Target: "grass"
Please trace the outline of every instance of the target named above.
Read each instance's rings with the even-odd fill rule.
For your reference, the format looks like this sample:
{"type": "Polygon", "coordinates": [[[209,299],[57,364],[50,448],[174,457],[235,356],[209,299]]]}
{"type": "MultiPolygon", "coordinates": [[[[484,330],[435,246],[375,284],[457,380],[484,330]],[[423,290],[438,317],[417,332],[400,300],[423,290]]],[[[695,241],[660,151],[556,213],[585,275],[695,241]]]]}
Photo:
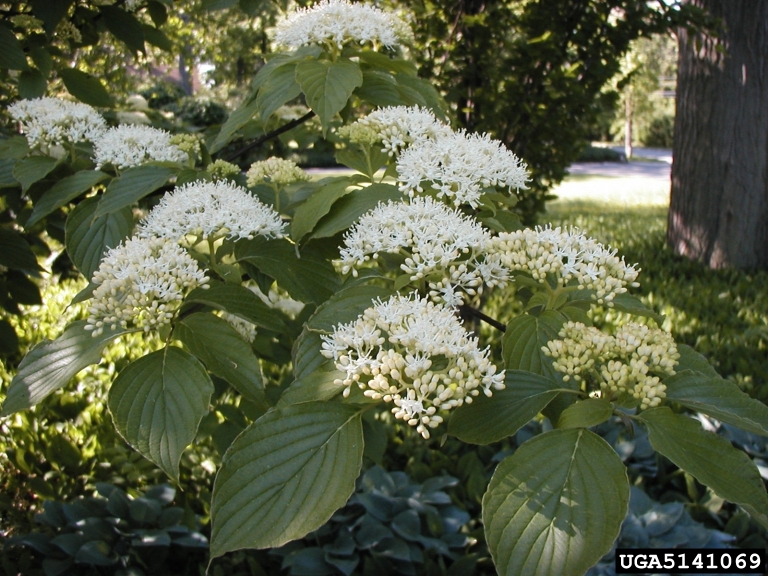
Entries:
{"type": "Polygon", "coordinates": [[[668,186],[655,180],[591,177],[570,177],[554,192],[560,198],[548,205],[548,213],[541,219],[557,225],[574,225],[601,241],[618,249],[628,262],[637,263],[642,270],[639,279],[641,286],[633,292],[649,306],[667,317],[663,327],[674,335],[677,341],[690,345],[706,356],[722,375],[737,382],[746,392],[768,402],[768,271],[713,270],[674,255],[665,245],[668,186]]]}

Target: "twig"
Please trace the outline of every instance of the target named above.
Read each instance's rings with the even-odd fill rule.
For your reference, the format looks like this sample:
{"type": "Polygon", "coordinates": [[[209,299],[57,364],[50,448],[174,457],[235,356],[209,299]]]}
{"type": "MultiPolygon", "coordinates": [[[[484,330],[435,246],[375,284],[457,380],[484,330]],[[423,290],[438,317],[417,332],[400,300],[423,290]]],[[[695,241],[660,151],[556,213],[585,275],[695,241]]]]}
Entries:
{"type": "Polygon", "coordinates": [[[278,128],[260,137],[227,157],[226,160],[231,161],[260,145],[266,141],[276,137],[305,122],[315,116],[314,112],[310,110],[307,114],[297,119],[293,120],[278,128]]]}
{"type": "Polygon", "coordinates": [[[467,304],[463,304],[460,308],[462,315],[468,315],[474,317],[483,321],[502,332],[506,332],[506,327],[504,324],[493,318],[488,316],[479,310],[467,304]]]}

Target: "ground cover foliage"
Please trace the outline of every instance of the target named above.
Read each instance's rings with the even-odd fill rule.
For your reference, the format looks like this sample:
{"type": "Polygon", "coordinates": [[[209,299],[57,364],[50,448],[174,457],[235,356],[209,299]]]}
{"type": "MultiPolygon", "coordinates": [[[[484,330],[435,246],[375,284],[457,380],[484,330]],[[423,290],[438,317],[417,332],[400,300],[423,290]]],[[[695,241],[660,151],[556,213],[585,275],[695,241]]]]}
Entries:
{"type": "MultiPolygon", "coordinates": [[[[24,129],[0,146],[6,221],[2,269],[8,289],[4,335],[7,366],[1,424],[8,432],[5,512],[10,533],[3,560],[10,571],[158,573],[184,547],[207,545],[210,573],[420,573],[583,574],[610,554],[617,538],[641,538],[654,502],[630,504],[631,486],[641,486],[655,501],[686,501],[689,518],[676,505],[661,509],[670,521],[645,535],[676,537],[675,524],[704,521],[697,542],[723,544],[712,530],[732,531],[743,542],[759,541],[768,522],[768,495],[755,460],[766,456],[758,437],[768,434],[768,408],[716,372],[706,357],[670,337],[650,292],[644,301],[634,296],[639,272],[596,239],[566,227],[524,228],[514,208],[527,177],[524,163],[491,137],[450,128],[441,96],[396,49],[411,36],[405,24],[389,14],[342,2],[325,2],[280,24],[275,38],[282,47],[258,73],[244,102],[209,139],[133,126],[108,127],[97,110],[54,99],[17,103],[9,111],[24,129]],[[351,174],[312,180],[294,164],[278,157],[255,163],[246,172],[216,156],[260,122],[263,132],[281,106],[300,102],[351,174]],[[24,536],[31,511],[42,498],[42,532],[24,536]],[[55,263],[76,278],[32,282],[55,263]],[[40,316],[20,314],[35,303],[46,303],[40,316]],[[683,414],[686,408],[704,414],[696,420],[683,414]]],[[[205,564],[174,569],[204,573],[205,564]]]]}

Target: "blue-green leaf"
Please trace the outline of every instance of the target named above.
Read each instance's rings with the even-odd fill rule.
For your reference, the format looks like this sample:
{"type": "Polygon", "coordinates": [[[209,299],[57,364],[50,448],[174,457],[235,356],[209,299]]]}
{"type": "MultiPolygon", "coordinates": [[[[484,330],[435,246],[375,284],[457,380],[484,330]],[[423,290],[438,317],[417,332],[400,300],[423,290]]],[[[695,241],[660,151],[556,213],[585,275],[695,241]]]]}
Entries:
{"type": "Polygon", "coordinates": [[[625,466],[611,446],[597,435],[585,429],[553,430],[529,440],[498,465],[483,499],[483,519],[487,542],[499,574],[503,576],[581,576],[611,549],[627,511],[630,489],[625,466]]]}
{"type": "Polygon", "coordinates": [[[363,440],[361,413],[348,405],[323,402],[311,402],[274,409],[257,420],[238,437],[226,452],[214,486],[211,508],[212,526],[211,557],[218,557],[227,552],[244,548],[263,548],[276,547],[303,536],[323,525],[335,511],[344,505],[352,493],[362,464],[363,440]]]}
{"type": "Polygon", "coordinates": [[[195,357],[177,347],[168,347],[136,360],[123,369],[114,382],[109,392],[108,405],[118,431],[134,448],[165,471],[171,478],[178,480],[180,458],[183,451],[194,439],[201,419],[208,412],[209,402],[214,389],[210,379],[204,368],[195,357]]]}

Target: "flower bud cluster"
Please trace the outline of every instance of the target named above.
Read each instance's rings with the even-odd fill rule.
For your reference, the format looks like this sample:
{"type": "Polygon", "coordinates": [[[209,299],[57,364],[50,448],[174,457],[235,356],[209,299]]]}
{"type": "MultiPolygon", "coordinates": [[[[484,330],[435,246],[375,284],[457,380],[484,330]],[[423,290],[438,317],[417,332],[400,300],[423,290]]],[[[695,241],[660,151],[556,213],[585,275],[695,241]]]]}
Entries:
{"type": "Polygon", "coordinates": [[[486,134],[471,134],[463,131],[444,133],[433,139],[425,138],[415,142],[401,153],[397,160],[396,167],[401,191],[412,197],[423,192],[425,182],[436,192],[438,198],[444,198],[456,205],[467,204],[476,209],[484,189],[494,187],[506,187],[507,191],[525,189],[528,178],[527,166],[499,141],[492,139],[486,134]]]}
{"type": "Polygon", "coordinates": [[[171,134],[163,130],[147,126],[135,125],[121,125],[104,131],[94,142],[94,159],[98,168],[109,163],[119,169],[133,167],[152,161],[182,163],[187,161],[188,155],[179,148],[171,143],[171,134]]]}
{"type": "Polygon", "coordinates": [[[577,229],[573,228],[566,230],[547,226],[499,234],[493,243],[492,252],[500,254],[502,263],[510,270],[527,272],[536,280],[544,284],[551,278],[560,286],[577,284],[580,289],[593,290],[593,297],[598,303],[610,305],[615,296],[627,291],[627,286],[639,286],[635,281],[640,271],[616,256],[616,250],[610,250],[595,240],[586,236],[577,229]]]}
{"type": "Polygon", "coordinates": [[[218,159],[208,165],[206,169],[214,181],[227,180],[233,179],[241,172],[239,166],[222,159],[218,159]]]}
{"type": "Polygon", "coordinates": [[[196,181],[184,185],[165,195],[158,204],[139,225],[138,234],[143,237],[164,237],[180,243],[188,235],[202,236],[203,239],[216,239],[226,236],[239,239],[246,238],[251,239],[256,236],[281,237],[285,226],[280,217],[272,208],[262,203],[246,189],[227,181],[196,181]]]}
{"type": "Polygon", "coordinates": [[[425,438],[430,438],[429,430],[438,426],[444,419],[439,413],[471,402],[482,391],[488,396],[504,387],[504,371],[498,372],[488,358],[488,350],[479,350],[477,339],[470,336],[449,309],[412,294],[408,296],[395,295],[385,302],[379,301],[365,311],[357,320],[336,326],[332,335],[323,335],[322,355],[333,360],[337,369],[345,373],[344,379],[336,380],[337,384],[346,386],[343,394],[347,397],[355,384],[370,398],[394,404],[392,413],[412,426],[425,438]]]}
{"type": "Polygon", "coordinates": [[[401,254],[406,258],[400,267],[414,282],[439,272],[442,279],[430,283],[432,299],[450,306],[461,305],[464,296],[457,289],[471,295],[481,292],[484,283],[490,286],[505,285],[507,281],[507,271],[497,263],[498,256],[485,256],[485,248],[491,240],[490,233],[472,218],[429,197],[418,197],[409,203],[393,201],[382,203],[361,217],[345,235],[338,262],[342,273],[358,274],[358,269],[378,259],[380,253],[401,254]]]}
{"type": "Polygon", "coordinates": [[[207,285],[208,279],[192,257],[174,242],[165,238],[133,238],[108,251],[91,281],[96,285],[89,311],[86,329],[93,331],[94,336],[101,334],[105,327],[114,329],[119,326],[126,329],[140,329],[146,332],[159,329],[170,322],[183,297],[194,288],[207,285]]]}
{"type": "Polygon", "coordinates": [[[194,134],[176,134],[171,136],[170,140],[170,144],[174,146],[183,152],[190,158],[198,153],[200,144],[200,137],[194,134]]]}
{"type": "Polygon", "coordinates": [[[430,110],[416,106],[393,106],[379,109],[349,125],[343,127],[338,130],[338,134],[352,142],[372,145],[381,141],[383,147],[382,151],[394,156],[398,154],[408,146],[416,142],[426,139],[435,139],[452,133],[451,128],[438,120],[430,110]]]}
{"type": "Polygon", "coordinates": [[[642,409],[658,406],[665,395],[666,386],[662,383],[660,377],[675,374],[674,368],[680,356],[675,343],[670,335],[659,329],[653,329],[637,323],[629,323],[621,327],[612,335],[606,334],[595,328],[576,322],[567,322],[559,333],[561,339],[551,341],[541,350],[548,356],[553,357],[553,368],[566,375],[562,378],[567,381],[572,378],[578,382],[596,381],[601,389],[601,394],[609,398],[631,397],[639,401],[642,409]]]}
{"type": "Polygon", "coordinates": [[[262,183],[271,183],[281,187],[291,183],[310,180],[310,176],[304,170],[297,166],[294,162],[276,157],[271,157],[266,160],[256,162],[252,164],[246,174],[247,178],[247,186],[252,187],[262,183]]]}
{"type": "Polygon", "coordinates": [[[94,140],[107,129],[106,121],[95,109],[86,104],[66,101],[58,98],[43,97],[35,99],[18,101],[9,106],[8,110],[12,118],[21,123],[28,141],[31,147],[48,147],[94,140]]]}
{"type": "Polygon", "coordinates": [[[372,6],[349,2],[345,0],[324,0],[311,7],[300,9],[277,25],[274,38],[277,43],[294,49],[309,44],[330,44],[340,49],[347,43],[382,45],[388,47],[394,47],[405,41],[412,39],[412,32],[406,23],[395,16],[372,6]]]}

